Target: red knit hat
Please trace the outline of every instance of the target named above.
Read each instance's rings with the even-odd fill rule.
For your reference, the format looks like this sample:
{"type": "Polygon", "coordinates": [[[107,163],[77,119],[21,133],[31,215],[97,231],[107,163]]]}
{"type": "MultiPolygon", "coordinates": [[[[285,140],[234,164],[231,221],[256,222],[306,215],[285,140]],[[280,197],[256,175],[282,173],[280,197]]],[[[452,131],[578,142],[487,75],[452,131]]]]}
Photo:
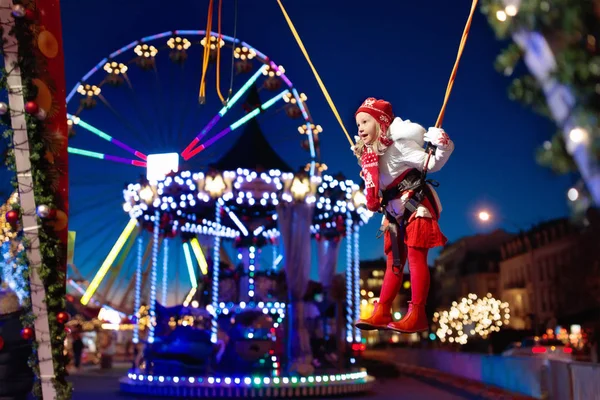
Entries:
{"type": "Polygon", "coordinates": [[[384,100],[376,99],[372,97],[366,99],[356,112],[355,117],[359,112],[364,112],[372,116],[380,124],[381,132],[379,139],[384,146],[390,146],[393,142],[387,135],[388,129],[394,118],[392,107],[390,103],[384,100]]]}

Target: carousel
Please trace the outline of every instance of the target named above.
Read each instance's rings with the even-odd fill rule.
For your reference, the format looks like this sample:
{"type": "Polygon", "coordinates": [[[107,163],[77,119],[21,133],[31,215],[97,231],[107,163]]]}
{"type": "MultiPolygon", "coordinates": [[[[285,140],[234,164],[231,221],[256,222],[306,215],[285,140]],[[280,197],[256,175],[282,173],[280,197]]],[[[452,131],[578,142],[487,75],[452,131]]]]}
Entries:
{"type": "MultiPolygon", "coordinates": [[[[364,346],[360,332],[353,325],[360,310],[359,230],[371,218],[361,186],[344,177],[327,175],[318,139],[323,127],[313,122],[305,93],[300,93],[283,68],[264,53],[240,39],[215,32],[196,30],[175,30],[141,38],[111,53],[86,74],[67,96],[70,133],[69,153],[81,168],[73,169],[73,193],[73,215],[84,215],[90,210],[88,187],[84,185],[93,173],[95,187],[107,174],[97,174],[99,163],[109,162],[123,169],[123,177],[133,169],[145,171],[132,176],[123,190],[123,208],[129,220],[91,281],[73,279],[68,282],[81,285],[81,305],[94,304],[128,314],[133,324],[132,340],[138,351],[132,370],[121,380],[121,389],[128,393],[174,397],[303,396],[352,393],[367,390],[373,381],[360,366],[360,356],[364,346]],[[140,136],[126,118],[148,109],[167,111],[154,114],[158,134],[147,143],[147,151],[139,150],[107,133],[110,117],[143,142],[154,131],[150,125],[140,136]],[[277,117],[264,127],[294,134],[310,157],[293,161],[299,168],[290,167],[292,155],[274,151],[257,120],[277,117]],[[205,92],[208,65],[231,79],[229,94],[222,94],[217,75],[216,88],[223,106],[212,115],[215,99],[205,92]],[[191,88],[184,64],[203,63],[200,97],[191,88]],[[176,132],[199,132],[186,146],[157,128],[163,125],[176,132]],[[159,94],[182,83],[175,106],[159,103],[168,98],[159,94]],[[214,150],[238,128],[243,131],[228,150],[214,150]],[[83,131],[107,143],[93,150],[82,148],[93,142],[83,131]],[[179,297],[180,273],[189,279],[189,291],[179,297]],[[110,144],[131,155],[131,159],[106,153],[110,144]],[[311,268],[318,270],[318,294],[311,289],[311,268]],[[213,118],[187,119],[206,110],[213,118]],[[294,130],[285,128],[289,121],[301,120],[294,130]],[[227,59],[232,60],[229,72],[221,64],[227,59]],[[175,147],[184,149],[177,154],[164,151],[175,147]],[[338,258],[346,264],[338,269],[338,258]],[[208,157],[212,150],[218,157],[208,157]],[[211,136],[212,131],[227,125],[211,136]]],[[[103,218],[73,219],[73,226],[86,234],[115,221],[103,218]]],[[[94,196],[93,203],[113,194],[105,189],[94,196]]],[[[104,188],[112,187],[116,180],[110,179],[104,188]]]]}
{"type": "Polygon", "coordinates": [[[369,219],[361,187],[342,177],[310,173],[310,167],[295,172],[269,145],[256,120],[252,120],[234,146],[206,171],[170,171],[160,180],[145,179],[128,185],[124,192],[125,208],[138,230],[139,265],[136,271],[135,310],[141,307],[142,276],[148,272],[151,276],[147,313],[150,321],[141,338],[137,323],[134,339],[145,343],[145,349],[137,364],[121,382],[122,390],[130,393],[175,396],[290,396],[342,394],[367,390],[373,379],[357,365],[362,344],[360,332],[352,326],[359,313],[359,227],[369,219]],[[191,288],[183,303],[169,313],[156,298],[169,290],[169,282],[159,276],[167,277],[168,261],[159,267],[158,255],[176,235],[182,239],[191,288]],[[306,324],[306,295],[311,268],[313,247],[317,249],[318,276],[322,286],[321,309],[334,309],[321,330],[327,355],[336,354],[334,360],[318,360],[306,324]],[[344,300],[336,301],[340,294],[332,293],[340,245],[346,243],[344,300]],[[220,261],[224,241],[231,241],[237,252],[238,264],[233,268],[220,261]],[[181,315],[182,309],[195,310],[195,316],[182,324],[174,323],[174,314],[181,315]],[[152,253],[147,271],[143,270],[143,249],[149,245],[152,253]],[[270,265],[260,265],[265,250],[272,254],[270,265]]]}

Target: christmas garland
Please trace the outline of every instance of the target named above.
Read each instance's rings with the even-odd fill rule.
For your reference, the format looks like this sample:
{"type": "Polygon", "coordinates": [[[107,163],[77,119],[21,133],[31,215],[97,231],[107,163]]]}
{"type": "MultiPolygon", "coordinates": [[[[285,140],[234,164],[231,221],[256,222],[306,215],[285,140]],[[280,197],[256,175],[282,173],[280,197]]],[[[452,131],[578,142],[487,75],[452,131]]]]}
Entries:
{"type": "MultiPolygon", "coordinates": [[[[556,60],[555,79],[570,88],[576,98],[576,107],[572,112],[578,123],[588,131],[590,138],[589,144],[594,159],[600,159],[600,128],[597,122],[600,115],[600,41],[600,0],[525,0],[509,2],[500,0],[482,0],[481,10],[485,14],[499,39],[505,39],[516,33],[523,31],[535,31],[543,35],[550,47],[556,60]]],[[[557,132],[552,139],[537,150],[536,159],[541,165],[551,168],[557,173],[564,174],[577,171],[577,167],[567,149],[562,132],[557,132]]],[[[550,116],[543,91],[536,79],[530,74],[524,74],[514,79],[509,89],[509,98],[520,101],[546,116],[550,116]]],[[[512,76],[523,54],[518,45],[512,42],[497,58],[496,63],[497,70],[507,76],[512,76]]]]}
{"type": "MultiPolygon", "coordinates": [[[[43,76],[44,66],[44,57],[40,55],[36,45],[37,41],[37,26],[32,22],[36,11],[34,1],[26,4],[17,4],[13,7],[14,25],[9,33],[16,38],[18,45],[18,65],[22,81],[22,95],[25,102],[25,115],[30,154],[31,170],[35,202],[38,206],[38,221],[39,249],[42,261],[39,267],[39,274],[46,292],[45,302],[47,309],[54,374],[53,385],[57,399],[71,399],[72,385],[66,381],[68,357],[64,352],[64,342],[66,335],[64,324],[69,319],[65,311],[65,271],[63,266],[66,255],[66,247],[59,239],[56,226],[65,222],[56,220],[67,218],[64,213],[57,215],[57,211],[63,207],[57,192],[57,182],[61,173],[60,166],[54,162],[54,157],[61,147],[61,138],[59,134],[47,130],[43,121],[46,114],[35,101],[38,90],[34,80],[42,77],[48,82],[47,76],[43,76]]],[[[14,133],[10,126],[10,116],[23,111],[17,110],[9,110],[5,103],[0,103],[1,121],[4,126],[4,137],[8,139],[9,147],[6,164],[9,169],[16,172],[15,145],[12,140],[14,133]]],[[[24,327],[22,337],[33,339],[36,315],[29,298],[24,301],[23,307],[26,311],[22,319],[24,327]]],[[[38,353],[38,343],[33,341],[33,350],[30,360],[30,366],[37,375],[33,391],[36,397],[41,398],[42,392],[38,353]]],[[[0,89],[8,90],[7,77],[13,72],[14,66],[7,64],[1,72],[0,89]]],[[[16,261],[19,265],[30,266],[26,252],[20,252],[16,261]]],[[[30,282],[30,268],[24,268],[24,282],[30,282]]],[[[12,210],[17,213],[22,213],[19,203],[12,203],[12,210]]],[[[25,237],[22,244],[27,248],[32,246],[25,237]]],[[[18,188],[16,173],[12,183],[18,188]]],[[[7,24],[4,20],[2,29],[8,29],[7,24]]]]}

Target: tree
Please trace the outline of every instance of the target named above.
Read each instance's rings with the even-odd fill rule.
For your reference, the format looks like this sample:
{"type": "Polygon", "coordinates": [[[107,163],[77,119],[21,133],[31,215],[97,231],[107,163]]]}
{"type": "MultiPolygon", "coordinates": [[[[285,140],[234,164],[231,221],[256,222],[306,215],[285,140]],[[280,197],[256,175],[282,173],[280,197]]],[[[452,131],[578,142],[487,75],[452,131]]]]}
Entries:
{"type": "Polygon", "coordinates": [[[519,61],[523,60],[529,69],[529,73],[515,78],[509,89],[509,96],[552,118],[560,128],[559,132],[539,148],[536,155],[538,162],[560,174],[579,171],[587,189],[571,200],[590,203],[600,206],[600,129],[597,122],[600,115],[600,42],[598,38],[600,31],[600,0],[483,0],[481,8],[500,40],[511,37],[515,40],[497,57],[496,68],[503,74],[511,76],[517,68],[519,61]]]}

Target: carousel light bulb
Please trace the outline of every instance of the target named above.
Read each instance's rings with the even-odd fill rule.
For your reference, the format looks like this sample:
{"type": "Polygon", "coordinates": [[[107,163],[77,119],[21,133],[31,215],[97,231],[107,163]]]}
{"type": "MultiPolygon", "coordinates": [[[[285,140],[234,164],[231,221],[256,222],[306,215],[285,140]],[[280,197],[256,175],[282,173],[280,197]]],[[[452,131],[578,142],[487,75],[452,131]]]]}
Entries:
{"type": "Polygon", "coordinates": [[[568,191],[567,195],[569,200],[574,202],[575,201],[579,198],[579,193],[577,189],[575,188],[570,188],[568,191]]]}
{"type": "Polygon", "coordinates": [[[496,17],[499,21],[503,22],[506,21],[507,17],[507,15],[505,11],[503,10],[498,10],[496,13],[496,17]]]}

